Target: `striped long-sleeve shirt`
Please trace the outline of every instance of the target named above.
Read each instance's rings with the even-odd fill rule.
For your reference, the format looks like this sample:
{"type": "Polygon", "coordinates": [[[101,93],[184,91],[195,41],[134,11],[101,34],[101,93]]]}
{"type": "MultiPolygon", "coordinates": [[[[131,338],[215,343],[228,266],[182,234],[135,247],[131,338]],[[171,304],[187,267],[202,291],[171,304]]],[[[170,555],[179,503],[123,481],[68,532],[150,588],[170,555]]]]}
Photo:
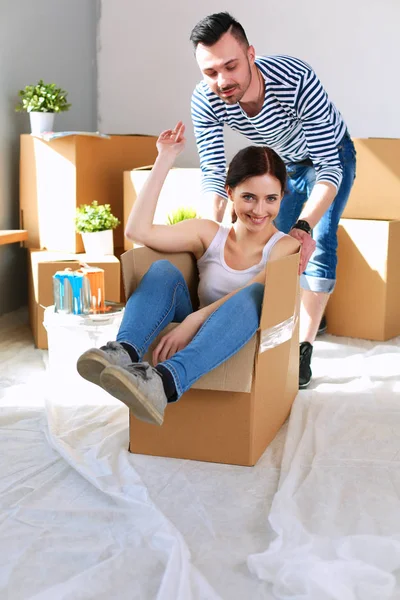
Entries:
{"type": "Polygon", "coordinates": [[[227,198],[224,186],[226,173],[226,163],[224,147],[223,128],[225,124],[231,128],[241,133],[255,145],[265,145],[274,149],[286,163],[297,162],[310,158],[315,168],[317,182],[329,182],[338,188],[342,178],[342,170],[338,155],[337,147],[346,130],[346,126],[339,112],[329,99],[319,79],[309,65],[296,58],[282,55],[276,56],[257,57],[255,62],[266,82],[264,103],[260,112],[254,117],[250,117],[244,112],[239,103],[232,105],[225,104],[209,87],[204,81],[200,82],[193,92],[191,108],[192,118],[203,178],[203,192],[212,192],[227,198]]]}

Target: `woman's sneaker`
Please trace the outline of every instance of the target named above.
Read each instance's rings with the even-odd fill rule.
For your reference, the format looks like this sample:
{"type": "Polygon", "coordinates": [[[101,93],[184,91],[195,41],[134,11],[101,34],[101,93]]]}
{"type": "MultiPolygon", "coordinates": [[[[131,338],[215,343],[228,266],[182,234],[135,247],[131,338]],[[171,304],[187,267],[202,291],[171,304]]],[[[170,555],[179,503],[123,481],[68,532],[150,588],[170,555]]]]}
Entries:
{"type": "Polygon", "coordinates": [[[132,363],[132,359],[126,349],[118,342],[111,341],[100,348],[92,348],[83,353],[79,358],[77,362],[77,370],[82,377],[88,381],[97,385],[101,386],[100,379],[100,375],[105,368],[114,365],[127,366],[132,363]]]}
{"type": "Polygon", "coordinates": [[[160,373],[146,362],[140,363],[133,363],[126,367],[116,366],[107,367],[101,374],[100,380],[103,388],[114,397],[126,404],[132,412],[134,416],[143,421],[153,424],[162,425],[164,418],[164,412],[168,402],[160,373]]]}
{"type": "Polygon", "coordinates": [[[299,376],[299,389],[307,388],[311,380],[312,375],[311,366],[311,359],[313,350],[313,346],[308,342],[302,342],[300,345],[300,353],[299,376]]]}

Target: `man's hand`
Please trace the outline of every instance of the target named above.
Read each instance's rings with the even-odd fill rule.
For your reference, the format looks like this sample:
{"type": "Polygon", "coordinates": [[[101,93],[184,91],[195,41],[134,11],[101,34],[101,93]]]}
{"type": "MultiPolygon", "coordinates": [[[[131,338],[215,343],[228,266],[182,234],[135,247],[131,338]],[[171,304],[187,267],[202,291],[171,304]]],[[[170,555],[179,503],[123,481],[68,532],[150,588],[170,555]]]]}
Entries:
{"type": "Polygon", "coordinates": [[[213,197],[213,212],[214,220],[220,223],[223,221],[224,216],[227,204],[227,200],[217,194],[216,193],[213,197]]]}
{"type": "Polygon", "coordinates": [[[153,352],[153,364],[155,365],[172,357],[176,353],[186,347],[191,341],[196,334],[202,324],[202,320],[198,318],[197,313],[196,312],[191,314],[180,324],[162,338],[153,352]]]}
{"type": "Polygon", "coordinates": [[[299,268],[299,274],[302,274],[305,270],[307,266],[308,262],[316,247],[316,243],[309,233],[306,232],[299,229],[293,229],[289,232],[289,236],[290,235],[301,243],[300,261],[299,268]]]}

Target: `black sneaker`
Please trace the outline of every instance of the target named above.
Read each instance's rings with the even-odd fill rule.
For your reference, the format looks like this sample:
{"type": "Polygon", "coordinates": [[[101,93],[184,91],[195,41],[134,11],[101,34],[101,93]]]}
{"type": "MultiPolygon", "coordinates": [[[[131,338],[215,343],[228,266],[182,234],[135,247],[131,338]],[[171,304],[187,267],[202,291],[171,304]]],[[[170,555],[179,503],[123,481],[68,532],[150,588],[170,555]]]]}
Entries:
{"type": "Polygon", "coordinates": [[[317,336],[321,335],[325,333],[327,329],[327,322],[326,317],[324,314],[321,320],[317,333],[317,336]]]}
{"type": "Polygon", "coordinates": [[[313,346],[308,342],[302,342],[300,345],[300,352],[299,375],[299,389],[307,388],[311,380],[312,375],[311,366],[311,359],[313,350],[313,346]]]}

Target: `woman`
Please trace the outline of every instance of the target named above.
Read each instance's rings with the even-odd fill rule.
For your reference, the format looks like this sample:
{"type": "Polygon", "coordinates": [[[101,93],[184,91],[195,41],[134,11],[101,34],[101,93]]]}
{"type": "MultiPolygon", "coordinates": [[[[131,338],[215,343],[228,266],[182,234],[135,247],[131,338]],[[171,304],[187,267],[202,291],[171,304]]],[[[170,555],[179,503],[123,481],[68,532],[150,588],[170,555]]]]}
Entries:
{"type": "Polygon", "coordinates": [[[183,123],[179,121],[174,130],[163,131],[157,141],[158,156],[151,172],[131,211],[125,231],[127,238],[162,252],[191,252],[196,256],[200,280],[198,290],[200,309],[193,311],[187,286],[179,270],[166,260],[154,262],[128,301],[116,342],[111,342],[99,349],[90,349],[78,359],[77,369],[84,378],[103,387],[106,391],[126,404],[139,419],[161,425],[167,403],[178,399],[196,380],[229,358],[248,342],[258,329],[263,297],[266,261],[280,258],[298,251],[299,243],[293,238],[278,231],[274,224],[285,189],[286,171],[284,163],[274,151],[268,148],[251,146],[240,151],[231,161],[226,178],[226,189],[233,206],[231,227],[225,227],[211,220],[201,219],[186,220],[174,225],[154,225],[153,221],[159,195],[168,172],[185,143],[183,123]],[[153,367],[141,361],[151,343],[171,321],[178,322],[178,326],[162,338],[153,353],[153,367]]]}

